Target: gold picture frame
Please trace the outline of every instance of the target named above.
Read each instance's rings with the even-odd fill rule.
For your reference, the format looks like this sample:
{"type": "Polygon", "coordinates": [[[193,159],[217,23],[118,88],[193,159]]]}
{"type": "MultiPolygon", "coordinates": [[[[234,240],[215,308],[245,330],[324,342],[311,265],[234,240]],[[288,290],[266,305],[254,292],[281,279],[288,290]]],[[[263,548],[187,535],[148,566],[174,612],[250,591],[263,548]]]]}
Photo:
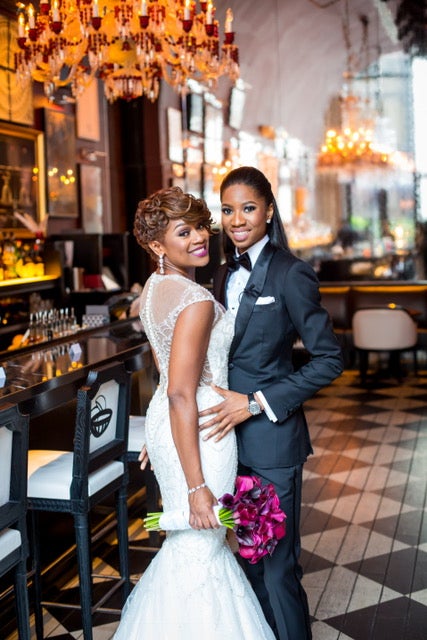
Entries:
{"type": "Polygon", "coordinates": [[[0,230],[11,229],[26,229],[13,213],[17,212],[25,217],[30,216],[39,227],[46,215],[46,201],[44,159],[44,135],[42,131],[8,123],[0,123],[0,230]]]}

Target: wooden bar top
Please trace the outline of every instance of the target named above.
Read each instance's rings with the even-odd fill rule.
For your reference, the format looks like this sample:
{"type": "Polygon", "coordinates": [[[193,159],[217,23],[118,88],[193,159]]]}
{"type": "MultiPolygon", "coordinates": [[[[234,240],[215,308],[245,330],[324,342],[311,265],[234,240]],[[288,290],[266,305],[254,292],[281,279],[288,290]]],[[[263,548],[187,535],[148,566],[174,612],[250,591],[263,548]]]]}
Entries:
{"type": "Polygon", "coordinates": [[[18,403],[22,412],[37,416],[73,399],[78,389],[85,381],[90,369],[100,365],[115,360],[124,362],[127,369],[133,372],[150,365],[151,357],[150,348],[139,320],[134,318],[115,322],[98,328],[82,331],[70,336],[39,344],[25,349],[0,353],[0,407],[3,402],[18,403]]]}

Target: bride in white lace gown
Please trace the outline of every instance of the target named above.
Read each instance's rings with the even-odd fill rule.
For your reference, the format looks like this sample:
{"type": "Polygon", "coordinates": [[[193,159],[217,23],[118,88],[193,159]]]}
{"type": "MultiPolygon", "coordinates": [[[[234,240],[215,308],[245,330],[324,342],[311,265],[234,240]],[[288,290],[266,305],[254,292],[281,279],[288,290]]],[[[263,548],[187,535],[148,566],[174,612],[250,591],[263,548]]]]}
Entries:
{"type": "Polygon", "coordinates": [[[233,491],[237,465],[237,455],[234,431],[217,443],[212,439],[204,440],[205,433],[198,430],[198,412],[220,400],[210,383],[227,388],[227,355],[233,334],[233,317],[221,307],[207,290],[194,282],[194,267],[207,264],[210,215],[203,201],[197,200],[175,187],[162,190],[139,204],[136,217],[135,234],[140,244],[160,257],[158,271],[148,278],[141,299],[141,319],[160,373],[159,385],[151,401],[146,418],[146,448],[160,487],[163,511],[179,509],[190,511],[190,529],[167,532],[167,538],[127,600],[114,640],[274,640],[274,635],[267,623],[255,595],[226,540],[226,529],[217,525],[212,509],[217,497],[233,491]],[[159,225],[159,210],[166,221],[166,233],[159,225]]]}

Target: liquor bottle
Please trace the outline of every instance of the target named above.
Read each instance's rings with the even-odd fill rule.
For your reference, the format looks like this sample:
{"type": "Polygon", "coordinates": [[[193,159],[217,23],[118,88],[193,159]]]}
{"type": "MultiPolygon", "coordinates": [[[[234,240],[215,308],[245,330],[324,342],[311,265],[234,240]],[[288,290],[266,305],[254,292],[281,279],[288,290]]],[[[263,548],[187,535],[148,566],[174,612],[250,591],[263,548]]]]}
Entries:
{"type": "Polygon", "coordinates": [[[3,254],[2,252],[3,259],[4,279],[11,279],[17,277],[16,268],[16,256],[15,245],[13,237],[13,233],[8,234],[4,233],[3,248],[3,254]]]}

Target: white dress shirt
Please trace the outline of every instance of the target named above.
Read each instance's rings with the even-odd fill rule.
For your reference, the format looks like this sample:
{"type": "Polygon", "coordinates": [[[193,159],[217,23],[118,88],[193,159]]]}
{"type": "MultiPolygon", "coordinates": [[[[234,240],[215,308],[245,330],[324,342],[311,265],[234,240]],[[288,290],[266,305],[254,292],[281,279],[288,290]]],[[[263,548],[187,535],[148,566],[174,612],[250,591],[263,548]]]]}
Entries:
{"type": "MultiPolygon", "coordinates": [[[[242,293],[245,288],[250,276],[250,272],[246,268],[239,266],[236,270],[231,273],[227,282],[226,299],[227,308],[231,310],[235,316],[237,313],[241,298],[242,293]]],[[[252,267],[253,268],[263,248],[269,240],[268,236],[266,234],[263,238],[249,248],[247,252],[250,258],[252,267]]],[[[235,255],[239,255],[236,248],[235,255]]]]}
{"type": "MultiPolygon", "coordinates": [[[[237,314],[242,294],[246,286],[250,276],[250,272],[243,266],[239,266],[236,270],[231,273],[227,281],[226,298],[227,308],[235,315],[237,314]]],[[[251,261],[252,268],[254,268],[256,262],[262,250],[269,240],[268,235],[265,235],[262,239],[250,247],[247,251],[251,261]]],[[[263,393],[259,390],[255,392],[264,406],[264,410],[268,418],[273,422],[277,422],[277,417],[267,402],[263,393]]],[[[236,255],[238,255],[237,248],[236,255]]]]}

